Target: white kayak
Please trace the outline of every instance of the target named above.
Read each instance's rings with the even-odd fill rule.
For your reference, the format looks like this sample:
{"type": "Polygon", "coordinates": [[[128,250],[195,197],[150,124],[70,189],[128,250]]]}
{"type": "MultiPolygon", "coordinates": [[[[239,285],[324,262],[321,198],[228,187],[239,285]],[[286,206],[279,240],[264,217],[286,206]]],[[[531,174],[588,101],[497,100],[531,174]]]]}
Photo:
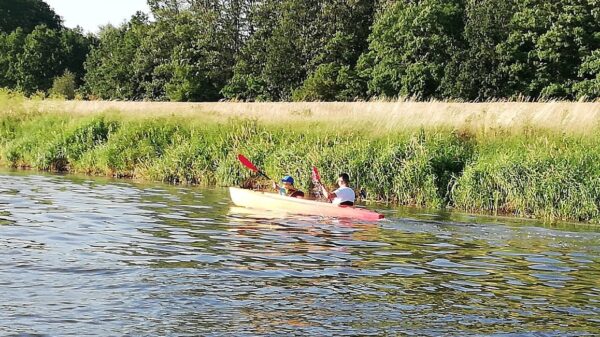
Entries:
{"type": "Polygon", "coordinates": [[[339,206],[328,203],[298,198],[294,198],[273,193],[263,192],[233,187],[229,187],[231,198],[234,204],[238,206],[264,210],[283,211],[290,214],[313,215],[332,217],[352,218],[369,221],[376,221],[384,218],[384,215],[371,210],[349,206],[339,206]]]}

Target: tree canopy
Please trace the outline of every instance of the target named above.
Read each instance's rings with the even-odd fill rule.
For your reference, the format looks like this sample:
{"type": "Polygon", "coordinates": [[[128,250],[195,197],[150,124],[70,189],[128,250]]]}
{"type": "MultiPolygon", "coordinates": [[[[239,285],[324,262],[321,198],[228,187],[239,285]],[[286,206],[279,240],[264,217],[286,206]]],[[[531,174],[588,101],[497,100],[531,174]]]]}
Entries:
{"type": "Polygon", "coordinates": [[[518,98],[596,99],[600,97],[600,0],[569,0],[553,1],[531,0],[319,0],[148,0],[152,16],[137,12],[125,25],[104,27],[97,36],[86,36],[80,31],[63,28],[60,19],[42,0],[0,1],[0,85],[30,93],[49,90],[54,80],[69,71],[73,74],[81,94],[90,98],[131,100],[210,101],[224,99],[256,101],[348,101],[407,96],[419,99],[455,99],[471,101],[518,98]]]}
{"type": "Polygon", "coordinates": [[[37,25],[44,25],[51,29],[58,29],[62,27],[62,20],[47,3],[41,0],[0,0],[0,32],[9,33],[19,28],[28,33],[34,30],[37,25]]]}
{"type": "Polygon", "coordinates": [[[94,37],[84,35],[81,29],[68,29],[63,27],[61,18],[42,0],[0,0],[0,86],[20,91],[28,95],[35,94],[40,92],[48,93],[57,78],[67,73],[73,81],[73,85],[79,85],[83,82],[84,72],[83,64],[88,56],[91,46],[95,41],[94,37]]]}

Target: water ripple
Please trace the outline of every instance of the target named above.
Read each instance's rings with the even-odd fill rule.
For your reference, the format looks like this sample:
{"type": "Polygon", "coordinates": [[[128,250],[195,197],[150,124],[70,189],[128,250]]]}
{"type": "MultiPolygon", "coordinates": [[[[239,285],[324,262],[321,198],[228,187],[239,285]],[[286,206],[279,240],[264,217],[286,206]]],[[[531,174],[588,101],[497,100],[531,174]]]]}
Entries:
{"type": "Polygon", "coordinates": [[[276,214],[258,213],[231,206],[225,190],[189,188],[96,179],[6,172],[0,176],[0,335],[15,336],[149,335],[198,336],[356,336],[407,335],[430,336],[450,335],[481,336],[593,336],[600,330],[600,236],[599,232],[549,228],[528,223],[518,224],[490,223],[471,216],[462,221],[439,220],[448,216],[429,213],[409,216],[386,209],[389,220],[377,224],[313,217],[282,217],[276,214]]]}

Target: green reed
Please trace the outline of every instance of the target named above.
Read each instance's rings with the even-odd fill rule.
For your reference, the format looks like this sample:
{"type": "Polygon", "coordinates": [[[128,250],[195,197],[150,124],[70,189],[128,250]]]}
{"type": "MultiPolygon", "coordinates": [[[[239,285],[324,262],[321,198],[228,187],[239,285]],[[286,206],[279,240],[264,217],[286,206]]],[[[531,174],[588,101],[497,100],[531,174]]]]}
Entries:
{"type": "Polygon", "coordinates": [[[451,201],[456,207],[469,211],[487,211],[537,217],[548,219],[562,219],[598,222],[600,201],[600,140],[597,136],[585,137],[540,133],[531,135],[515,135],[507,139],[497,138],[486,141],[478,146],[477,154],[465,169],[453,187],[451,201]]]}
{"type": "Polygon", "coordinates": [[[600,221],[600,137],[566,135],[530,129],[517,133],[496,130],[492,132],[473,132],[444,129],[402,130],[377,134],[367,125],[347,123],[341,127],[316,123],[295,123],[267,124],[245,119],[216,120],[204,121],[198,117],[133,118],[116,113],[91,116],[79,116],[18,111],[7,111],[0,113],[0,164],[5,166],[144,179],[180,184],[217,185],[221,186],[238,185],[257,177],[237,161],[236,155],[241,152],[274,179],[289,173],[295,177],[300,188],[307,190],[312,189],[311,166],[320,168],[323,181],[332,184],[340,172],[349,172],[354,189],[365,191],[368,200],[429,207],[451,207],[467,211],[540,217],[549,220],[562,219],[595,222],[600,221]]]}

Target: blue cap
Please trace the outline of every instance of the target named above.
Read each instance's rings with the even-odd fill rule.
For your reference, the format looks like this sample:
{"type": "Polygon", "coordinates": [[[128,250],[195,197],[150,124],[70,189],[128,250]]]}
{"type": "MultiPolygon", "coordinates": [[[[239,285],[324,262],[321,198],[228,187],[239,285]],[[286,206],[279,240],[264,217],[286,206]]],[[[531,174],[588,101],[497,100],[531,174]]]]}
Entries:
{"type": "Polygon", "coordinates": [[[287,175],[288,176],[284,176],[281,180],[281,182],[288,183],[292,184],[292,185],[294,184],[294,180],[291,176],[287,175]]]}

